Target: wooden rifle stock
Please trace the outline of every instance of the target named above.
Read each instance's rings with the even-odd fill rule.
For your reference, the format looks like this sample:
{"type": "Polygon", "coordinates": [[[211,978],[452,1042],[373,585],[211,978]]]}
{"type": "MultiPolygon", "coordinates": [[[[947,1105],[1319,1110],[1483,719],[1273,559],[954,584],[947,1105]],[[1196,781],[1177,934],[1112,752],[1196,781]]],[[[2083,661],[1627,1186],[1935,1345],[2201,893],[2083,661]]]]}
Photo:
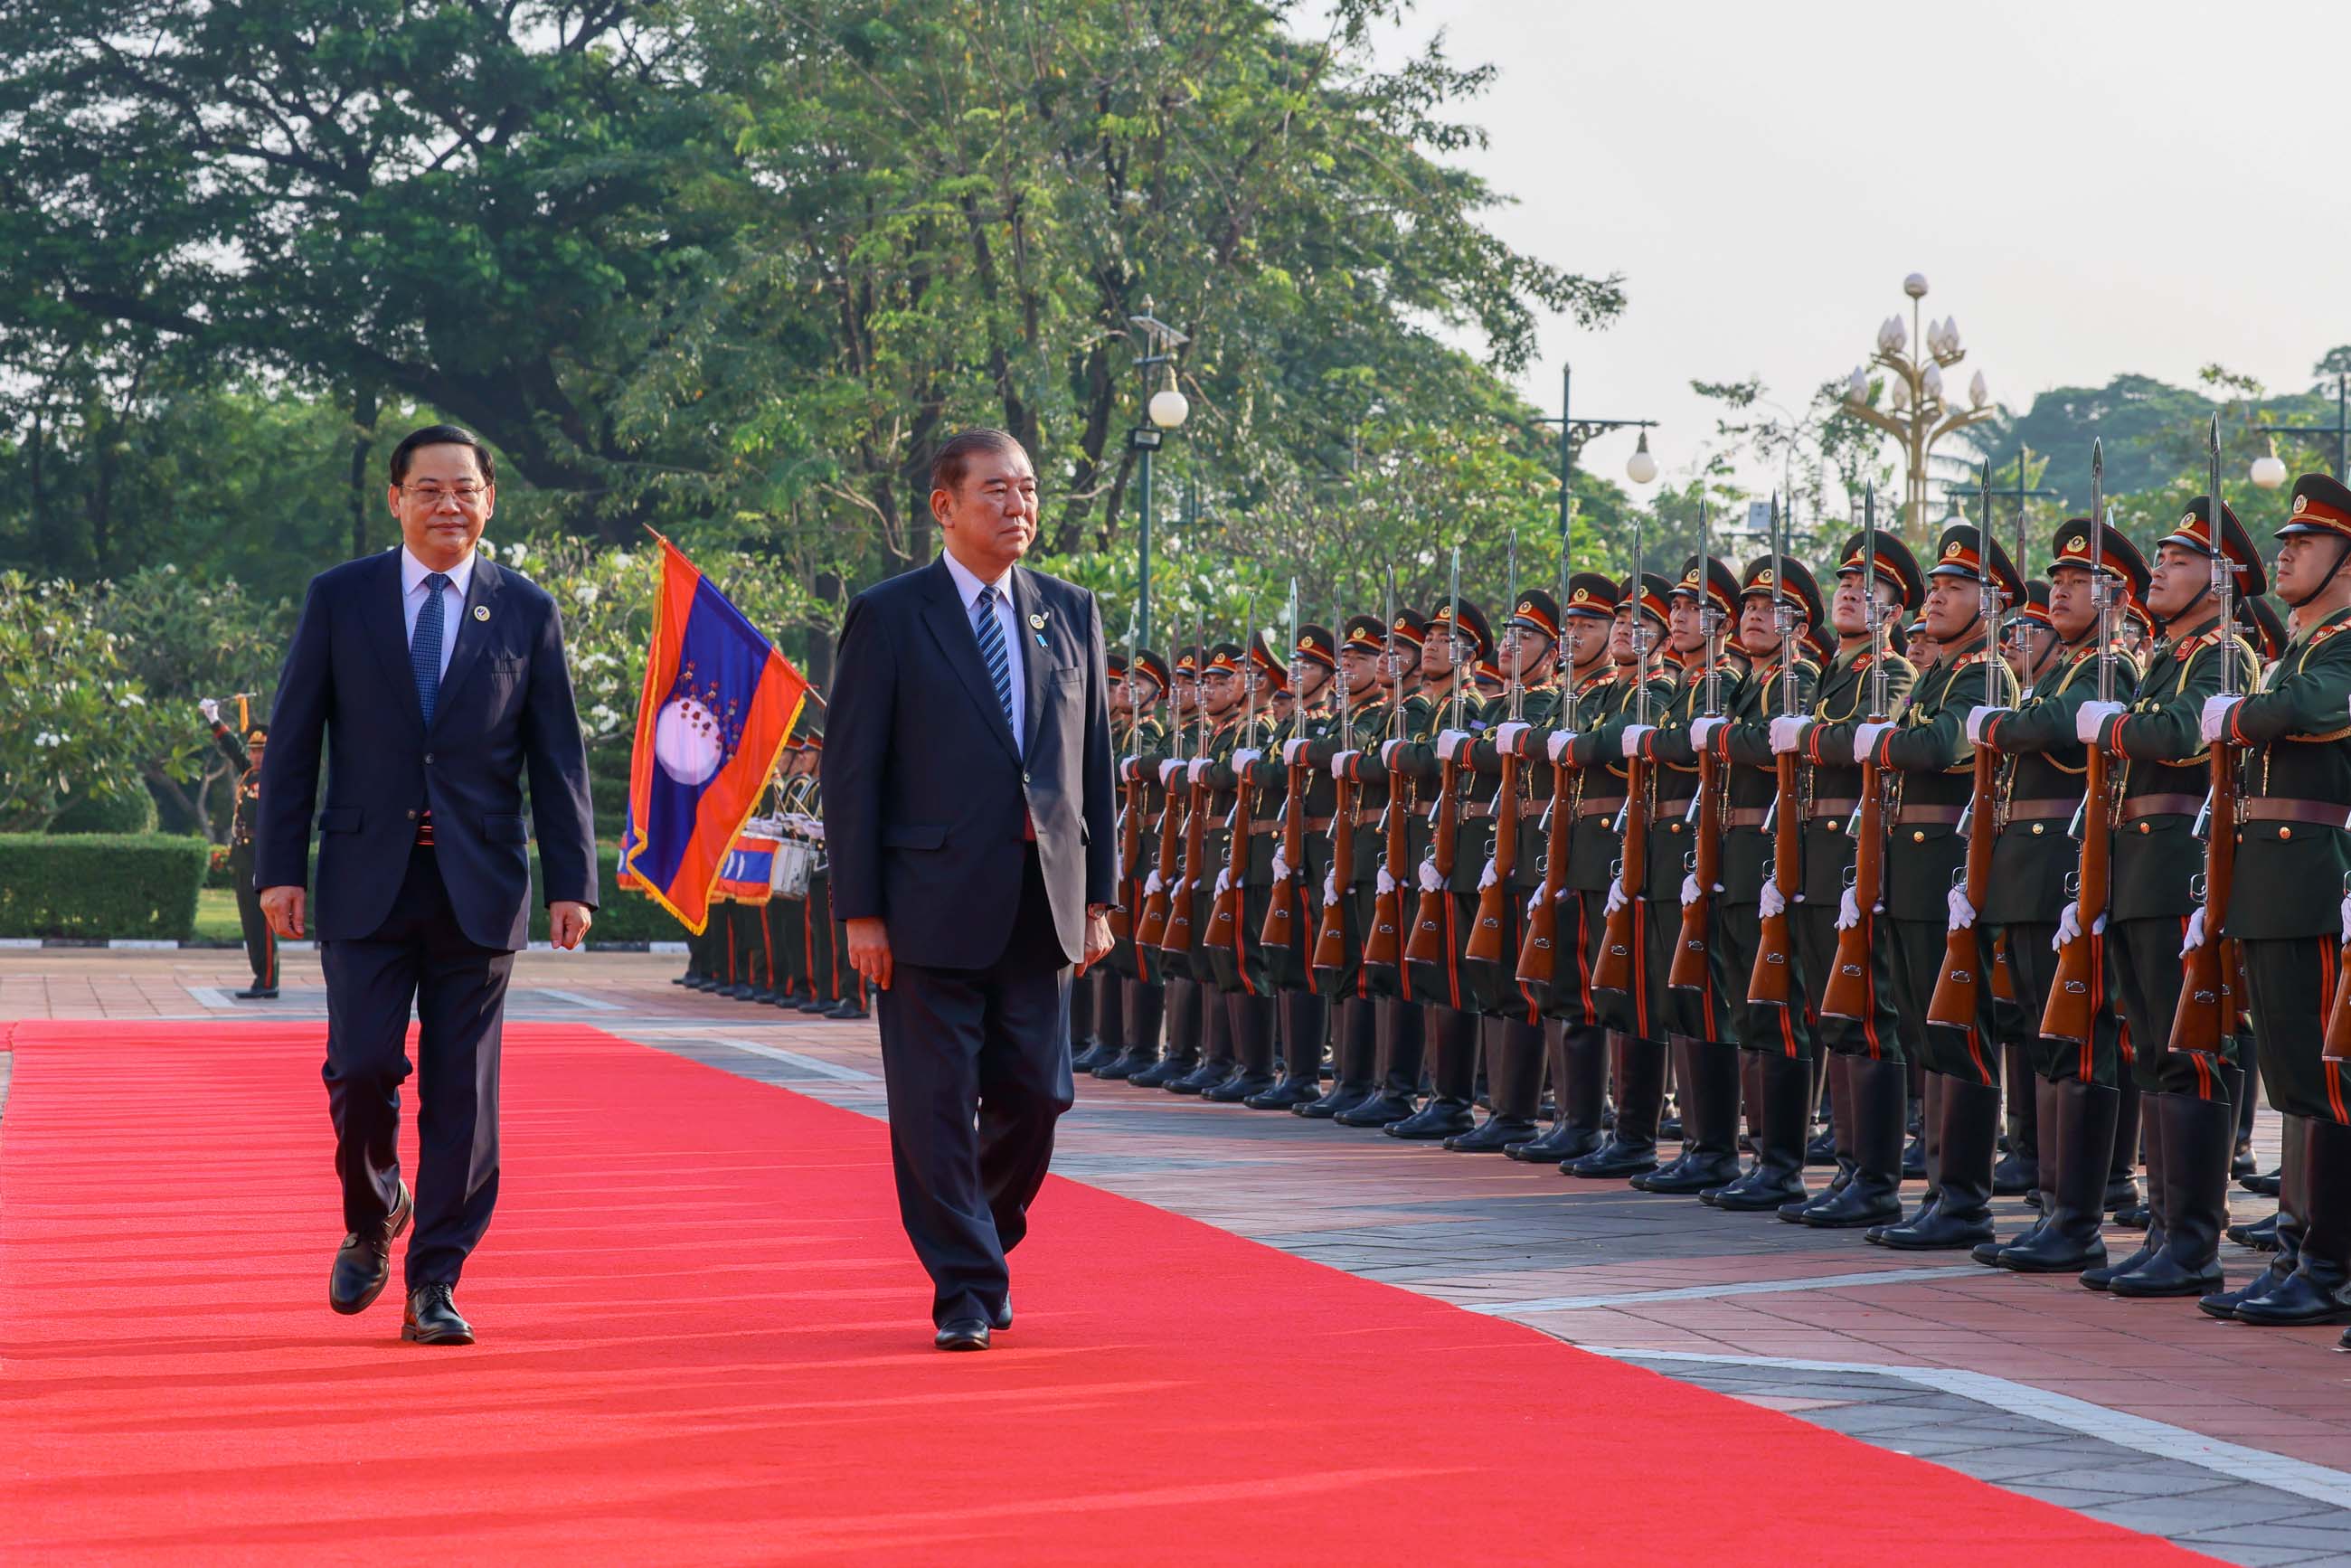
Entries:
{"type": "Polygon", "coordinates": [[[2108,756],[2102,747],[2093,747],[2088,753],[2088,775],[2078,876],[2077,934],[2060,947],[2050,996],[2040,1027],[2043,1037],[2078,1045],[2091,1039],[2099,982],[2100,948],[2092,928],[2107,909],[2111,863],[2110,802],[2112,778],[2108,756]]]}
{"type": "Polygon", "coordinates": [[[1311,956],[1311,967],[1333,970],[1346,967],[1346,922],[1347,891],[1353,869],[1354,820],[1360,789],[1353,779],[1342,779],[1336,782],[1336,800],[1332,832],[1333,883],[1339,896],[1323,904],[1311,956]]]}
{"type": "Polygon", "coordinates": [[[1459,831],[1458,766],[1448,758],[1440,768],[1440,797],[1432,843],[1432,857],[1440,885],[1435,892],[1421,891],[1405,955],[1407,961],[1443,967],[1451,957],[1448,936],[1450,923],[1446,919],[1459,831]]]}
{"type": "Polygon", "coordinates": [[[1224,890],[1212,899],[1208,927],[1202,939],[1215,947],[1238,950],[1244,895],[1243,882],[1251,858],[1250,808],[1250,786],[1245,773],[1237,784],[1234,805],[1228,819],[1224,890]]]}
{"type": "Polygon", "coordinates": [[[1170,892],[1170,908],[1162,946],[1164,951],[1178,955],[1190,955],[1196,944],[1194,915],[1194,894],[1206,868],[1205,829],[1210,806],[1205,783],[1191,783],[1188,788],[1181,876],[1170,892]]]}
{"type": "Polygon", "coordinates": [[[1389,892],[1375,894],[1372,931],[1366,935],[1364,961],[1375,967],[1398,967],[1401,960],[1404,897],[1409,873],[1408,815],[1413,807],[1412,792],[1404,776],[1389,771],[1389,798],[1383,815],[1383,865],[1391,885],[1389,892]]]}
{"type": "Polygon", "coordinates": [[[1184,836],[1177,789],[1169,785],[1157,826],[1158,839],[1155,870],[1159,883],[1159,891],[1146,894],[1136,923],[1134,938],[1139,946],[1162,947],[1171,913],[1171,891],[1177,876],[1180,848],[1184,836]]]}
{"type": "Polygon", "coordinates": [[[1863,765],[1853,891],[1859,914],[1855,925],[1839,932],[1835,958],[1818,1004],[1823,1016],[1859,1021],[1869,1018],[1872,1003],[1872,956],[1875,908],[1882,894],[1886,829],[1880,769],[1874,761],[1863,765]]]}
{"type": "Polygon", "coordinates": [[[1997,1001],[2013,1004],[2019,999],[2009,956],[2006,933],[2002,933],[1995,942],[1990,970],[1994,997],[1997,1001]]]}
{"type": "MultiPolygon", "coordinates": [[[[1979,923],[1948,934],[1945,956],[1927,1014],[1929,1023],[1961,1029],[1971,1027],[1977,1017],[1986,969],[1986,952],[1979,923]]],[[[1997,755],[1990,745],[1979,744],[1975,753],[1969,835],[1964,871],[1964,892],[1970,903],[1980,910],[1988,895],[1989,874],[1996,836],[1997,755]]]]}
{"type": "Polygon", "coordinates": [[[1802,869],[1802,823],[1799,813],[1799,760],[1792,752],[1782,752],[1775,758],[1776,778],[1772,884],[1783,904],[1781,914],[1760,918],[1758,950],[1749,986],[1750,1005],[1789,1006],[1792,998],[1792,939],[1786,906],[1792,905],[1801,886],[1802,869]]]}
{"type": "Polygon", "coordinates": [[[1615,912],[1607,917],[1593,980],[1594,988],[1625,993],[1632,992],[1636,982],[1635,963],[1640,897],[1646,885],[1649,803],[1647,800],[1648,764],[1637,757],[1627,763],[1627,791],[1618,883],[1621,902],[1615,912]]]}
{"type": "Polygon", "coordinates": [[[1294,940],[1302,943],[1309,937],[1304,871],[1304,805],[1311,767],[1301,761],[1287,766],[1287,789],[1283,815],[1282,855],[1290,875],[1276,883],[1259,934],[1260,945],[1270,948],[1289,948],[1294,940]]]}
{"type": "Polygon", "coordinates": [[[1722,818],[1720,809],[1719,767],[1710,743],[1699,756],[1698,817],[1691,870],[1698,884],[1698,898],[1682,908],[1679,935],[1668,974],[1668,985],[1674,988],[1704,990],[1711,984],[1708,943],[1714,889],[1721,873],[1722,818]]]}
{"type": "MultiPolygon", "coordinates": [[[[2338,972],[2338,979],[2326,1020],[2322,1057],[2325,1061],[2351,1061],[2351,987],[2344,974],[2338,972]]],[[[2343,944],[2341,957],[2351,957],[2351,940],[2343,944]]]]}
{"type": "Polygon", "coordinates": [[[1123,800],[1120,819],[1118,898],[1110,911],[1109,923],[1114,940],[1124,940],[1134,936],[1137,915],[1134,900],[1142,879],[1139,867],[1142,841],[1142,825],[1146,792],[1139,773],[1123,782],[1123,800]]]}
{"type": "Polygon", "coordinates": [[[1555,765],[1541,886],[1521,945],[1516,972],[1518,982],[1530,987],[1549,987],[1557,974],[1558,908],[1572,848],[1575,817],[1571,806],[1574,768],[1564,757],[1555,765]]]}
{"type": "MultiPolygon", "coordinates": [[[[2235,1031],[2241,998],[2234,943],[2223,941],[2220,928],[2225,919],[2232,883],[2238,816],[2236,748],[2216,740],[2210,752],[2211,798],[2207,824],[2203,897],[2206,939],[2186,956],[2181,987],[2168,1040],[2169,1050],[2219,1055],[2224,1037],[2235,1031]]],[[[2343,1007],[2339,988],[2326,1024],[2330,1055],[2337,1017],[2343,1007]]]]}
{"type": "Polygon", "coordinates": [[[1517,859],[1519,757],[1506,753],[1501,758],[1500,787],[1494,800],[1494,883],[1480,889],[1474,924],[1465,952],[1466,960],[1499,966],[1505,960],[1512,894],[1510,883],[1517,859]]]}

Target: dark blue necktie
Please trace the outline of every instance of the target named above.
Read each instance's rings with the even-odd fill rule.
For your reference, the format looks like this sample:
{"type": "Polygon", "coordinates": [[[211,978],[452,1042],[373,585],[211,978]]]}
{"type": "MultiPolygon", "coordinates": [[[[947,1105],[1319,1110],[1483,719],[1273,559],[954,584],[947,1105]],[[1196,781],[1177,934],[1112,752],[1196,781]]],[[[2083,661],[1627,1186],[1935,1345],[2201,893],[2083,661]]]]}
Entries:
{"type": "Polygon", "coordinates": [[[442,594],[452,583],[445,573],[433,572],[423,580],[426,592],[411,643],[412,668],[425,727],[429,729],[434,721],[440,681],[444,628],[444,601],[442,594]]]}
{"type": "Polygon", "coordinates": [[[997,595],[993,586],[984,586],[976,601],[977,619],[975,632],[984,662],[1009,727],[1014,719],[1008,652],[1002,628],[995,609],[997,595]]]}

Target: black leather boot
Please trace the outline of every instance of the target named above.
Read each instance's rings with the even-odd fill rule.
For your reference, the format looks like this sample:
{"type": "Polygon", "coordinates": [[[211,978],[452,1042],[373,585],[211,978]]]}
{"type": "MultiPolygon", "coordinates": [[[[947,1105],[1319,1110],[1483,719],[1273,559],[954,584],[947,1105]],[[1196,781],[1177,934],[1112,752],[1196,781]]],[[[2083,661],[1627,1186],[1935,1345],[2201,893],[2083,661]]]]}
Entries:
{"type": "Polygon", "coordinates": [[[1729,1212],[1776,1211],[1789,1203],[1802,1204],[1808,1197],[1803,1178],[1805,1134],[1809,1127],[1813,1100],[1811,1061],[1771,1052],[1751,1052],[1760,1086],[1760,1107],[1756,1158],[1751,1171],[1727,1187],[1700,1194],[1702,1200],[1729,1212]]]}
{"type": "Polygon", "coordinates": [[[2250,1135],[2249,1075],[2245,1068],[2223,1063],[2220,1071],[2225,1092],[2237,1118],[2232,1132],[2232,1148],[2229,1173],[2232,1179],[2256,1174],[2257,1170],[2252,1152],[2250,1135]]]}
{"type": "Polygon", "coordinates": [[[1563,1027],[1552,1051],[1553,1093],[1558,1103],[1556,1118],[1550,1131],[1530,1143],[1513,1145],[1506,1151],[1512,1160],[1556,1165],[1589,1155],[1602,1145],[1601,1117],[1605,1098],[1608,1066],[1607,1036],[1598,1026],[1586,1024],[1563,1027]]]}
{"type": "Polygon", "coordinates": [[[1475,1121],[1472,1106],[1478,1065],[1479,1015],[1436,1004],[1426,1005],[1426,1027],[1431,1039],[1432,1077],[1431,1092],[1421,1109],[1401,1122],[1392,1123],[1383,1129],[1387,1135],[1409,1141],[1437,1141],[1471,1131],[1475,1121]]]}
{"type": "MultiPolygon", "coordinates": [[[[1823,1191],[1782,1206],[1778,1211],[1782,1220],[1801,1224],[1803,1211],[1814,1203],[1843,1191],[1851,1183],[1855,1166],[1852,1091],[1850,1081],[1851,1057],[1833,1051],[1826,1056],[1825,1075],[1829,1112],[1831,1152],[1835,1173],[1823,1191]]],[[[1807,1164],[1817,1163],[1808,1148],[1807,1164]]]]}
{"type": "Polygon", "coordinates": [[[1841,1073],[1838,1068],[1839,1055],[1816,1041],[1818,1053],[1813,1059],[1814,1077],[1814,1125],[1807,1129],[1806,1165],[1843,1170],[1836,1140],[1834,1099],[1841,1073]]]}
{"type": "Polygon", "coordinates": [[[2227,1219],[2228,1164],[2234,1138],[2235,1107],[2228,1102],[2172,1093],[2142,1096],[2142,1120],[2147,1149],[2150,1205],[2156,1216],[2147,1236],[2154,1254],[2134,1268],[2114,1274],[2105,1287],[2121,1298],[2198,1296],[2220,1290],[2225,1280],[2217,1258],[2220,1237],[2227,1219]]]}
{"type": "Polygon", "coordinates": [[[2262,1219],[2243,1224],[2231,1223],[2225,1229],[2227,1239],[2249,1249],[2266,1253],[2277,1251],[2279,1245],[2277,1231],[2279,1218],[2277,1211],[2273,1210],[2262,1219]]]}
{"type": "MultiPolygon", "coordinates": [[[[2057,1141],[2061,1123],[2053,1106],[2057,1086],[2049,1079],[2030,1075],[2009,1084],[2009,1096],[2011,1106],[2022,1097],[2033,1104],[2028,1117],[2034,1133],[2034,1158],[2036,1183],[2043,1175],[2053,1176],[2061,1155],[2057,1141]]],[[[1980,1265],[1996,1268],[2000,1266],[2000,1254],[2008,1248],[2031,1242],[2049,1222],[2051,1206],[2040,1202],[2041,1192],[2033,1191],[2033,1204],[2041,1212],[2023,1230],[2004,1241],[1997,1238],[1979,1243],[1970,1250],[1970,1259],[1980,1265]]],[[[2019,1059],[2013,1055],[2008,1059],[2011,1063],[2019,1059]]],[[[2014,1127],[2015,1118],[2011,1113],[2011,1126],[2014,1127]]]]}
{"type": "Polygon", "coordinates": [[[1991,1236],[1991,1174],[1999,1125],[2000,1096],[1998,1087],[1943,1075],[1937,1120],[1941,1134],[1935,1156],[1938,1197],[1931,1207],[1911,1223],[1888,1228],[1877,1239],[1881,1244],[1901,1251],[1968,1248],[1991,1236]]]}
{"type": "Polygon", "coordinates": [[[1181,1094],[1202,1094],[1231,1075],[1238,1066],[1233,1046],[1229,1014],[1224,993],[1209,982],[1196,983],[1197,1004],[1200,1019],[1200,1051],[1194,1069],[1163,1086],[1170,1092],[1181,1094]]]}
{"type": "Polygon", "coordinates": [[[2233,1321],[2240,1304],[2280,1289],[2296,1271],[2308,1211],[2301,1207],[2298,1174],[2303,1159],[2307,1119],[2287,1114],[2283,1124],[2280,1203],[2273,1231],[2275,1250],[2264,1270],[2241,1288],[2207,1294],[2198,1300],[2199,1310],[2212,1317],[2233,1321]]]}
{"type": "Polygon", "coordinates": [[[1122,1023],[1125,1047],[1117,1058],[1092,1068],[1093,1076],[1105,1081],[1125,1081],[1156,1061],[1159,1052],[1159,1034],[1164,1004],[1164,987],[1130,978],[1123,983],[1122,1023]]]}
{"type": "Polygon", "coordinates": [[[1426,1048],[1426,1015],[1421,1004],[1389,997],[1377,1002],[1377,1022],[1382,1066],[1375,1092],[1332,1118],[1344,1126],[1384,1127],[1414,1114],[1426,1048]]]}
{"type": "Polygon", "coordinates": [[[1993,1192],[1999,1196],[2014,1196],[2035,1190],[2040,1181],[2038,1085],[2044,1081],[2033,1074],[2026,1050],[2021,1045],[2011,1044],[2003,1048],[2005,1082],[2008,1086],[2007,1152],[1993,1169],[1993,1192]]]}
{"type": "Polygon", "coordinates": [[[1279,992],[1277,1004],[1283,1024],[1283,1076],[1278,1084],[1244,1101],[1250,1109],[1288,1111],[1314,1102],[1321,1097],[1324,1029],[1324,1002],[1321,997],[1300,989],[1279,992]]]}
{"type": "MultiPolygon", "coordinates": [[[[1693,1154],[1692,1141],[1686,1133],[1684,1117],[1695,1095],[1703,1092],[1693,1088],[1687,1056],[1696,1041],[1685,1034],[1668,1033],[1667,1040],[1667,1101],[1660,1114],[1656,1135],[1662,1140],[1675,1141],[1681,1145],[1672,1159],[1661,1163],[1652,1175],[1674,1181],[1693,1154]]],[[[1634,1178],[1635,1187],[1642,1186],[1647,1176],[1634,1178]]]]}
{"type": "Polygon", "coordinates": [[[1762,1129],[1762,1082],[1760,1052],[1742,1052],[1740,1059],[1740,1130],[1737,1146],[1741,1154],[1759,1154],[1762,1129]]]}
{"type": "Polygon", "coordinates": [[[1334,1003],[1333,1085],[1315,1100],[1290,1107],[1294,1113],[1310,1119],[1327,1120],[1364,1103],[1376,1092],[1377,1022],[1374,999],[1367,998],[1343,998],[1334,1003]]]}
{"type": "Polygon", "coordinates": [[[2135,1080],[2126,1076],[2122,1086],[2109,1175],[2104,1196],[2103,1209],[2113,1214],[2116,1224],[2130,1229],[2145,1229],[2150,1222],[2150,1211],[2144,1200],[2137,1179],[2140,1138],[2139,1092],[2135,1080]]]}
{"type": "Polygon", "coordinates": [[[2059,1160],[2054,1178],[2043,1176],[2043,1192],[2050,1197],[2046,1221],[2031,1239],[1999,1253],[2000,1266],[2018,1272],[2076,1272],[2105,1263],[2106,1251],[2100,1229],[2105,1212],[2102,1201],[2113,1159],[2113,1145],[2121,1095],[2117,1089],[2075,1080],[2059,1082],[2053,1107],[2060,1123],[2057,1143],[2059,1160]]]}
{"type": "Polygon", "coordinates": [[[1165,982],[1165,1052],[1160,1060],[1133,1073],[1126,1082],[1136,1087],[1163,1088],[1195,1071],[1199,1063],[1203,1027],[1203,987],[1190,978],[1172,977],[1165,982]]]}
{"type": "Polygon", "coordinates": [[[1203,1099],[1218,1103],[1238,1103],[1275,1087],[1275,999],[1271,997],[1244,992],[1228,993],[1225,998],[1228,1028],[1231,1032],[1236,1067],[1225,1079],[1203,1091],[1203,1099]]]}
{"type": "Polygon", "coordinates": [[[1599,1149],[1581,1158],[1564,1162],[1561,1168],[1566,1175],[1593,1179],[1616,1179],[1653,1170],[1656,1167],[1656,1134],[1663,1099],[1667,1051],[1662,1044],[1612,1031],[1610,1037],[1614,1062],[1616,1112],[1610,1139],[1599,1149]]]}
{"type": "Polygon", "coordinates": [[[1545,1064],[1545,1043],[1541,1026],[1517,1019],[1494,1019],[1484,1022],[1491,1113],[1472,1131],[1446,1139],[1445,1147],[1455,1152],[1499,1153],[1533,1142],[1541,1130],[1537,1121],[1545,1064]]]}
{"type": "Polygon", "coordinates": [[[2273,1289],[2238,1302],[2233,1314],[2238,1322],[2264,1326],[2303,1326],[2351,1322],[2351,1125],[2309,1117],[2303,1123],[2302,1156],[2293,1182],[2303,1226],[2296,1270],[2273,1289]]]}
{"type": "Polygon", "coordinates": [[[1902,1174],[1905,1179],[1932,1179],[1928,1155],[1928,1145],[1933,1125],[1928,1098],[1932,1080],[1914,1061],[1907,1067],[1910,1077],[1909,1119],[1908,1125],[1909,1141],[1903,1151],[1902,1174]]]}
{"type": "Polygon", "coordinates": [[[1851,1106],[1853,1172],[1845,1185],[1822,1194],[1797,1212],[1798,1221],[1815,1228],[1838,1228],[1883,1226],[1901,1219],[1900,1188],[1908,1082],[1907,1064],[1855,1056],[1847,1059],[1839,1092],[1851,1106]]]}
{"type": "Polygon", "coordinates": [[[1663,1194],[1696,1194],[1708,1188],[1726,1186],[1740,1176],[1737,1143],[1742,1053],[1733,1045],[1684,1037],[1677,1061],[1683,1085],[1684,1154],[1672,1166],[1632,1178],[1631,1186],[1639,1190],[1663,1194]]]}
{"type": "MultiPolygon", "coordinates": [[[[1915,1095],[1916,1127],[1912,1144],[1903,1151],[1903,1175],[1906,1179],[1913,1178],[1912,1151],[1918,1151],[1918,1171],[1927,1184],[1915,1210],[1911,1211],[1907,1223],[1915,1225],[1928,1218],[1939,1199],[1938,1160],[1941,1134],[1940,1109],[1945,1075],[1916,1071],[1910,1075],[1915,1095]]],[[[1886,1226],[1864,1230],[1865,1240],[1882,1245],[1886,1226]]]]}

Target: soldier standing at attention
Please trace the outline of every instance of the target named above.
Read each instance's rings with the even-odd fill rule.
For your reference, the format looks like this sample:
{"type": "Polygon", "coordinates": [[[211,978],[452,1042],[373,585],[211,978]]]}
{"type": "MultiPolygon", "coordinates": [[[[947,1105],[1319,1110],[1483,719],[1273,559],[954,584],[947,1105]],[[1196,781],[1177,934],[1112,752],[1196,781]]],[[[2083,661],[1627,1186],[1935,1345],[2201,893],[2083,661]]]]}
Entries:
{"type": "Polygon", "coordinates": [[[1119,768],[1123,852],[1130,841],[1135,847],[1132,862],[1120,866],[1120,901],[1127,915],[1124,935],[1117,936],[1107,967],[1120,988],[1120,1051],[1114,1056],[1106,1050],[1088,1068],[1095,1077],[1108,1081],[1124,1081],[1157,1061],[1165,999],[1157,950],[1143,948],[1134,937],[1145,903],[1144,882],[1155,868],[1157,847],[1156,825],[1165,808],[1165,789],[1158,783],[1159,765],[1167,753],[1166,732],[1156,713],[1159,697],[1169,683],[1166,664],[1155,652],[1142,648],[1126,666],[1124,683],[1113,688],[1123,710],[1123,721],[1113,712],[1113,748],[1121,758],[1119,768]]]}
{"type": "Polygon", "coordinates": [[[255,860],[254,826],[259,809],[261,770],[268,736],[265,726],[251,726],[242,737],[220,720],[218,702],[205,697],[198,705],[212,729],[216,746],[237,770],[226,863],[232,880],[253,981],[249,987],[233,993],[239,999],[276,999],[279,994],[278,954],[277,939],[262,912],[258,892],[254,883],[255,860]]]}
{"type": "MultiPolygon", "coordinates": [[[[1296,629],[1286,674],[1289,701],[1270,737],[1267,758],[1252,766],[1253,780],[1272,787],[1261,798],[1280,801],[1272,825],[1270,896],[1290,901],[1290,938],[1280,948],[1262,944],[1262,961],[1274,987],[1283,1071],[1281,1082],[1244,1101],[1251,1109],[1289,1111],[1319,1100],[1328,1009],[1310,966],[1322,891],[1331,870],[1329,837],[1336,793],[1326,764],[1338,726],[1327,702],[1338,663],[1337,642],[1330,628],[1309,622],[1296,629]],[[1295,813],[1304,863],[1291,867],[1284,853],[1295,813]],[[1290,789],[1291,763],[1302,767],[1306,790],[1302,799],[1290,789]]],[[[1267,917],[1260,906],[1246,936],[1259,944],[1267,917]]]]}
{"type": "Polygon", "coordinates": [[[2225,738],[2247,752],[2235,875],[2223,933],[2213,933],[2191,917],[2189,946],[2225,936],[2240,940],[2262,1081],[2285,1123],[2276,1250],[2264,1271],[2242,1289],[2205,1295],[2198,1305],[2210,1315],[2253,1324],[2290,1326],[2351,1322],[2351,1063],[2323,1057],[2324,1028],[2336,981],[2343,912],[2336,907],[2351,858],[2351,489],[2325,475],[2300,477],[2274,569],[2275,592],[2290,607],[2293,636],[2255,695],[2207,698],[2199,728],[2204,741],[2225,738]]]}

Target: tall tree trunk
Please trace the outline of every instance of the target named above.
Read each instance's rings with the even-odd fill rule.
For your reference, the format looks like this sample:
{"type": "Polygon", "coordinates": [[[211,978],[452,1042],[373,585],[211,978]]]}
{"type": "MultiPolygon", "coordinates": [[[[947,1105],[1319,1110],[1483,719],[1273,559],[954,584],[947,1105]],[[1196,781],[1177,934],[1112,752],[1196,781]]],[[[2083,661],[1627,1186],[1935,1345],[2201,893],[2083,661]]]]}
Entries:
{"type": "Polygon", "coordinates": [[[353,559],[368,554],[367,519],[371,510],[371,486],[368,481],[368,459],[375,442],[375,426],[380,412],[380,394],[373,382],[361,382],[353,393],[352,438],[349,473],[349,501],[350,512],[350,553],[353,559]]]}

